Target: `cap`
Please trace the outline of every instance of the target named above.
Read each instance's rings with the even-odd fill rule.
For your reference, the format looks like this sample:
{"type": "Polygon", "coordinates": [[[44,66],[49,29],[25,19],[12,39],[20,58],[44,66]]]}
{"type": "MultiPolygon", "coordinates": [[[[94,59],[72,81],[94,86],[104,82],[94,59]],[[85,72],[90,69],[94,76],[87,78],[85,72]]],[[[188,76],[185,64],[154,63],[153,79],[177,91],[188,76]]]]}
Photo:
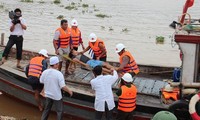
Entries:
{"type": "Polygon", "coordinates": [[[71,26],[78,26],[78,24],[77,20],[73,19],[71,22],[71,26]]]}
{"type": "Polygon", "coordinates": [[[48,53],[46,49],[41,49],[38,53],[45,56],[46,57],[48,57],[48,53]]]}
{"type": "Polygon", "coordinates": [[[133,79],[130,73],[125,73],[122,77],[123,80],[127,82],[132,82],[133,80],[133,79]]]}
{"type": "Polygon", "coordinates": [[[122,50],[125,48],[124,44],[120,43],[116,45],[116,53],[122,52],[120,51],[122,50]]]}
{"type": "Polygon", "coordinates": [[[54,56],[50,58],[50,65],[54,65],[60,62],[59,61],[59,60],[57,56],[54,56]]]}
{"type": "Polygon", "coordinates": [[[161,111],[157,113],[156,113],[152,119],[153,120],[177,120],[176,116],[170,112],[166,111],[161,111]]]}
{"type": "Polygon", "coordinates": [[[92,32],[89,36],[89,41],[92,42],[96,42],[97,38],[97,36],[93,33],[92,32]]]}
{"type": "Polygon", "coordinates": [[[172,92],[173,91],[173,87],[170,86],[170,84],[167,84],[164,89],[164,90],[168,92],[172,92]]]}

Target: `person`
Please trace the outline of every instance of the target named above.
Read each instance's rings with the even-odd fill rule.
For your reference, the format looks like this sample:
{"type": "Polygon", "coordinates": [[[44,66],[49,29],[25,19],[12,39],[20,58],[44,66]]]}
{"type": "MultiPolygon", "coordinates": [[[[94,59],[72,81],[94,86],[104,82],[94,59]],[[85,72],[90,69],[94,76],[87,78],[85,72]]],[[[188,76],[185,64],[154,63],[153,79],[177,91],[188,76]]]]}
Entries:
{"type": "Polygon", "coordinates": [[[93,70],[93,72],[95,76],[95,78],[90,81],[92,89],[95,91],[95,100],[94,107],[96,112],[95,113],[95,120],[101,120],[102,117],[104,112],[105,112],[106,118],[106,120],[111,120],[113,119],[112,115],[112,111],[115,106],[113,94],[112,89],[112,85],[117,81],[118,77],[117,73],[113,68],[113,75],[102,75],[102,66],[96,66],[93,70]]]}
{"type": "Polygon", "coordinates": [[[79,46],[80,45],[81,45],[83,50],[86,48],[84,47],[81,35],[81,32],[79,28],[78,29],[78,24],[77,20],[73,19],[71,22],[71,33],[72,45],[73,49],[77,51],[79,46]]]}
{"type": "Polygon", "coordinates": [[[44,95],[46,100],[45,101],[45,106],[44,110],[42,114],[41,120],[47,120],[51,109],[53,104],[55,104],[55,106],[57,114],[57,120],[62,120],[63,108],[63,103],[62,98],[61,89],[69,93],[71,97],[73,94],[73,92],[66,86],[65,81],[63,74],[59,71],[57,70],[59,65],[59,60],[57,56],[54,56],[50,58],[50,68],[44,71],[41,76],[40,78],[40,82],[44,84],[44,95]]]}
{"type": "Polygon", "coordinates": [[[136,106],[136,102],[137,90],[136,86],[132,84],[133,79],[131,75],[132,74],[126,73],[122,76],[121,80],[120,87],[116,94],[119,96],[118,103],[118,111],[117,115],[116,120],[133,120],[133,111],[135,110],[136,106]]]}
{"type": "Polygon", "coordinates": [[[27,29],[25,20],[26,19],[22,18],[22,11],[18,8],[17,7],[14,11],[14,15],[12,19],[10,21],[10,32],[9,41],[8,41],[6,46],[2,55],[2,65],[5,62],[8,57],[8,55],[10,51],[10,50],[14,44],[16,44],[16,48],[17,52],[16,56],[17,62],[16,67],[18,68],[22,68],[20,64],[20,62],[22,58],[23,39],[24,31],[25,30],[27,29]]]}
{"type": "Polygon", "coordinates": [[[72,50],[70,54],[71,59],[72,57],[73,62],[78,63],[89,69],[93,68],[97,66],[102,66],[103,73],[106,74],[110,74],[112,73],[111,69],[114,68],[115,68],[115,67],[106,62],[98,60],[95,60],[90,58],[83,54],[78,54],[78,52],[74,50],[72,50]]]}
{"type": "Polygon", "coordinates": [[[125,48],[124,44],[120,43],[116,45],[116,54],[117,52],[120,57],[119,58],[120,65],[117,69],[117,70],[121,75],[119,76],[123,76],[123,74],[128,73],[129,73],[133,76],[134,76],[139,73],[139,68],[134,58],[129,51],[126,51],[125,48]]]}
{"type": "MultiPolygon", "coordinates": [[[[62,20],[61,21],[61,27],[56,30],[54,37],[53,43],[55,51],[55,54],[57,54],[59,58],[60,62],[59,61],[59,66],[58,70],[61,71],[62,67],[62,63],[64,59],[63,59],[62,55],[65,54],[67,54],[67,56],[70,52],[71,42],[70,44],[71,38],[71,30],[68,26],[68,21],[64,19],[62,20]]],[[[69,61],[66,61],[65,71],[66,75],[68,71],[67,70],[69,65],[69,61]]]]}
{"type": "Polygon", "coordinates": [[[40,77],[42,72],[47,69],[48,66],[47,63],[46,59],[48,58],[48,54],[47,50],[43,49],[42,48],[39,52],[39,55],[35,57],[30,60],[29,64],[26,69],[26,76],[28,76],[28,83],[31,84],[32,88],[33,89],[35,94],[34,96],[36,101],[38,105],[39,110],[41,111],[43,110],[43,106],[40,99],[41,99],[40,96],[40,92],[41,92],[43,88],[43,84],[40,83],[39,80],[40,77]]]}
{"type": "Polygon", "coordinates": [[[175,115],[168,111],[161,111],[157,113],[153,116],[152,120],[177,120],[177,117],[175,115]]]}
{"type": "Polygon", "coordinates": [[[84,53],[90,49],[94,52],[94,54],[92,58],[93,59],[102,61],[106,61],[107,57],[107,54],[104,42],[98,38],[97,37],[94,33],[91,33],[89,36],[89,43],[88,47],[79,53],[79,54],[83,54],[84,53]]]}

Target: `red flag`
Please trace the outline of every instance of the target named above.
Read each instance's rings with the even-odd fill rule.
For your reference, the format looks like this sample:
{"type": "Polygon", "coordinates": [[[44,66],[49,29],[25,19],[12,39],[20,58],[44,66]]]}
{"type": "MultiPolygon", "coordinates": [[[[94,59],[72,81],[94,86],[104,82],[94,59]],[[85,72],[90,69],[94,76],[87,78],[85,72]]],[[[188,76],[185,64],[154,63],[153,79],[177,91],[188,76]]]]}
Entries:
{"type": "Polygon", "coordinates": [[[187,10],[188,8],[193,6],[194,0],[187,0],[184,6],[183,10],[183,14],[181,18],[180,23],[183,24],[185,17],[185,13],[187,13],[187,10]]]}

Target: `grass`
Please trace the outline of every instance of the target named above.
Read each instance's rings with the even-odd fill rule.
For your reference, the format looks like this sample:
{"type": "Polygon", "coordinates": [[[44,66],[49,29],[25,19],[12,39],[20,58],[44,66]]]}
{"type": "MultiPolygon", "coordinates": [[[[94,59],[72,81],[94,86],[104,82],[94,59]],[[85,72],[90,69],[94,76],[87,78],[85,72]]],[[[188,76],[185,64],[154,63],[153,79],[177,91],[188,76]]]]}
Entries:
{"type": "Polygon", "coordinates": [[[4,5],[2,4],[0,4],[0,9],[3,9],[4,7],[4,5]]]}
{"type": "Polygon", "coordinates": [[[52,3],[56,4],[60,4],[61,2],[61,0],[54,0],[54,2],[52,3]]]}
{"type": "Polygon", "coordinates": [[[113,26],[109,27],[109,31],[113,31],[114,29],[111,27],[113,26]]]}
{"type": "Polygon", "coordinates": [[[41,4],[46,2],[42,0],[41,0],[37,3],[41,3],[41,4]]]}
{"type": "Polygon", "coordinates": [[[101,11],[98,9],[94,9],[94,11],[101,11]]]}
{"type": "Polygon", "coordinates": [[[61,20],[65,17],[63,15],[59,15],[57,18],[57,19],[61,20]]]}
{"type": "Polygon", "coordinates": [[[156,36],[156,44],[163,44],[165,40],[166,39],[162,36],[156,36]]]}
{"type": "Polygon", "coordinates": [[[72,2],[71,5],[75,5],[77,3],[72,2]]]}
{"type": "Polygon", "coordinates": [[[66,6],[65,9],[70,10],[77,8],[74,6],[68,5],[70,6],[66,6]]]}
{"type": "Polygon", "coordinates": [[[110,17],[104,14],[97,14],[94,16],[101,18],[108,18],[110,17]]]}
{"type": "Polygon", "coordinates": [[[101,29],[105,29],[105,26],[101,26],[101,29]]]}
{"type": "Polygon", "coordinates": [[[83,9],[84,8],[88,8],[90,6],[87,4],[82,4],[83,9]]]}
{"type": "Polygon", "coordinates": [[[21,2],[24,2],[33,3],[33,0],[21,0],[21,2]]]}
{"type": "Polygon", "coordinates": [[[130,31],[126,28],[122,29],[122,32],[126,32],[130,31]]]}

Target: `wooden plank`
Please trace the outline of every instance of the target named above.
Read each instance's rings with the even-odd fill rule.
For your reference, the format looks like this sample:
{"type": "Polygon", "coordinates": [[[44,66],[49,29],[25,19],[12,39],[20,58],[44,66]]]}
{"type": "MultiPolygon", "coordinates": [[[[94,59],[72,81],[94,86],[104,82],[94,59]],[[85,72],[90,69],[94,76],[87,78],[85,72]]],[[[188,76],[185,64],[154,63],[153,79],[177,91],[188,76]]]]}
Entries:
{"type": "Polygon", "coordinates": [[[158,96],[159,94],[160,89],[164,87],[165,86],[167,82],[160,81],[156,80],[152,90],[151,94],[156,95],[158,96]]]}
{"type": "Polygon", "coordinates": [[[145,86],[144,84],[143,88],[141,92],[147,94],[151,94],[153,92],[151,92],[154,86],[155,82],[155,80],[153,80],[149,79],[148,81],[148,78],[145,82],[145,86]]]}

